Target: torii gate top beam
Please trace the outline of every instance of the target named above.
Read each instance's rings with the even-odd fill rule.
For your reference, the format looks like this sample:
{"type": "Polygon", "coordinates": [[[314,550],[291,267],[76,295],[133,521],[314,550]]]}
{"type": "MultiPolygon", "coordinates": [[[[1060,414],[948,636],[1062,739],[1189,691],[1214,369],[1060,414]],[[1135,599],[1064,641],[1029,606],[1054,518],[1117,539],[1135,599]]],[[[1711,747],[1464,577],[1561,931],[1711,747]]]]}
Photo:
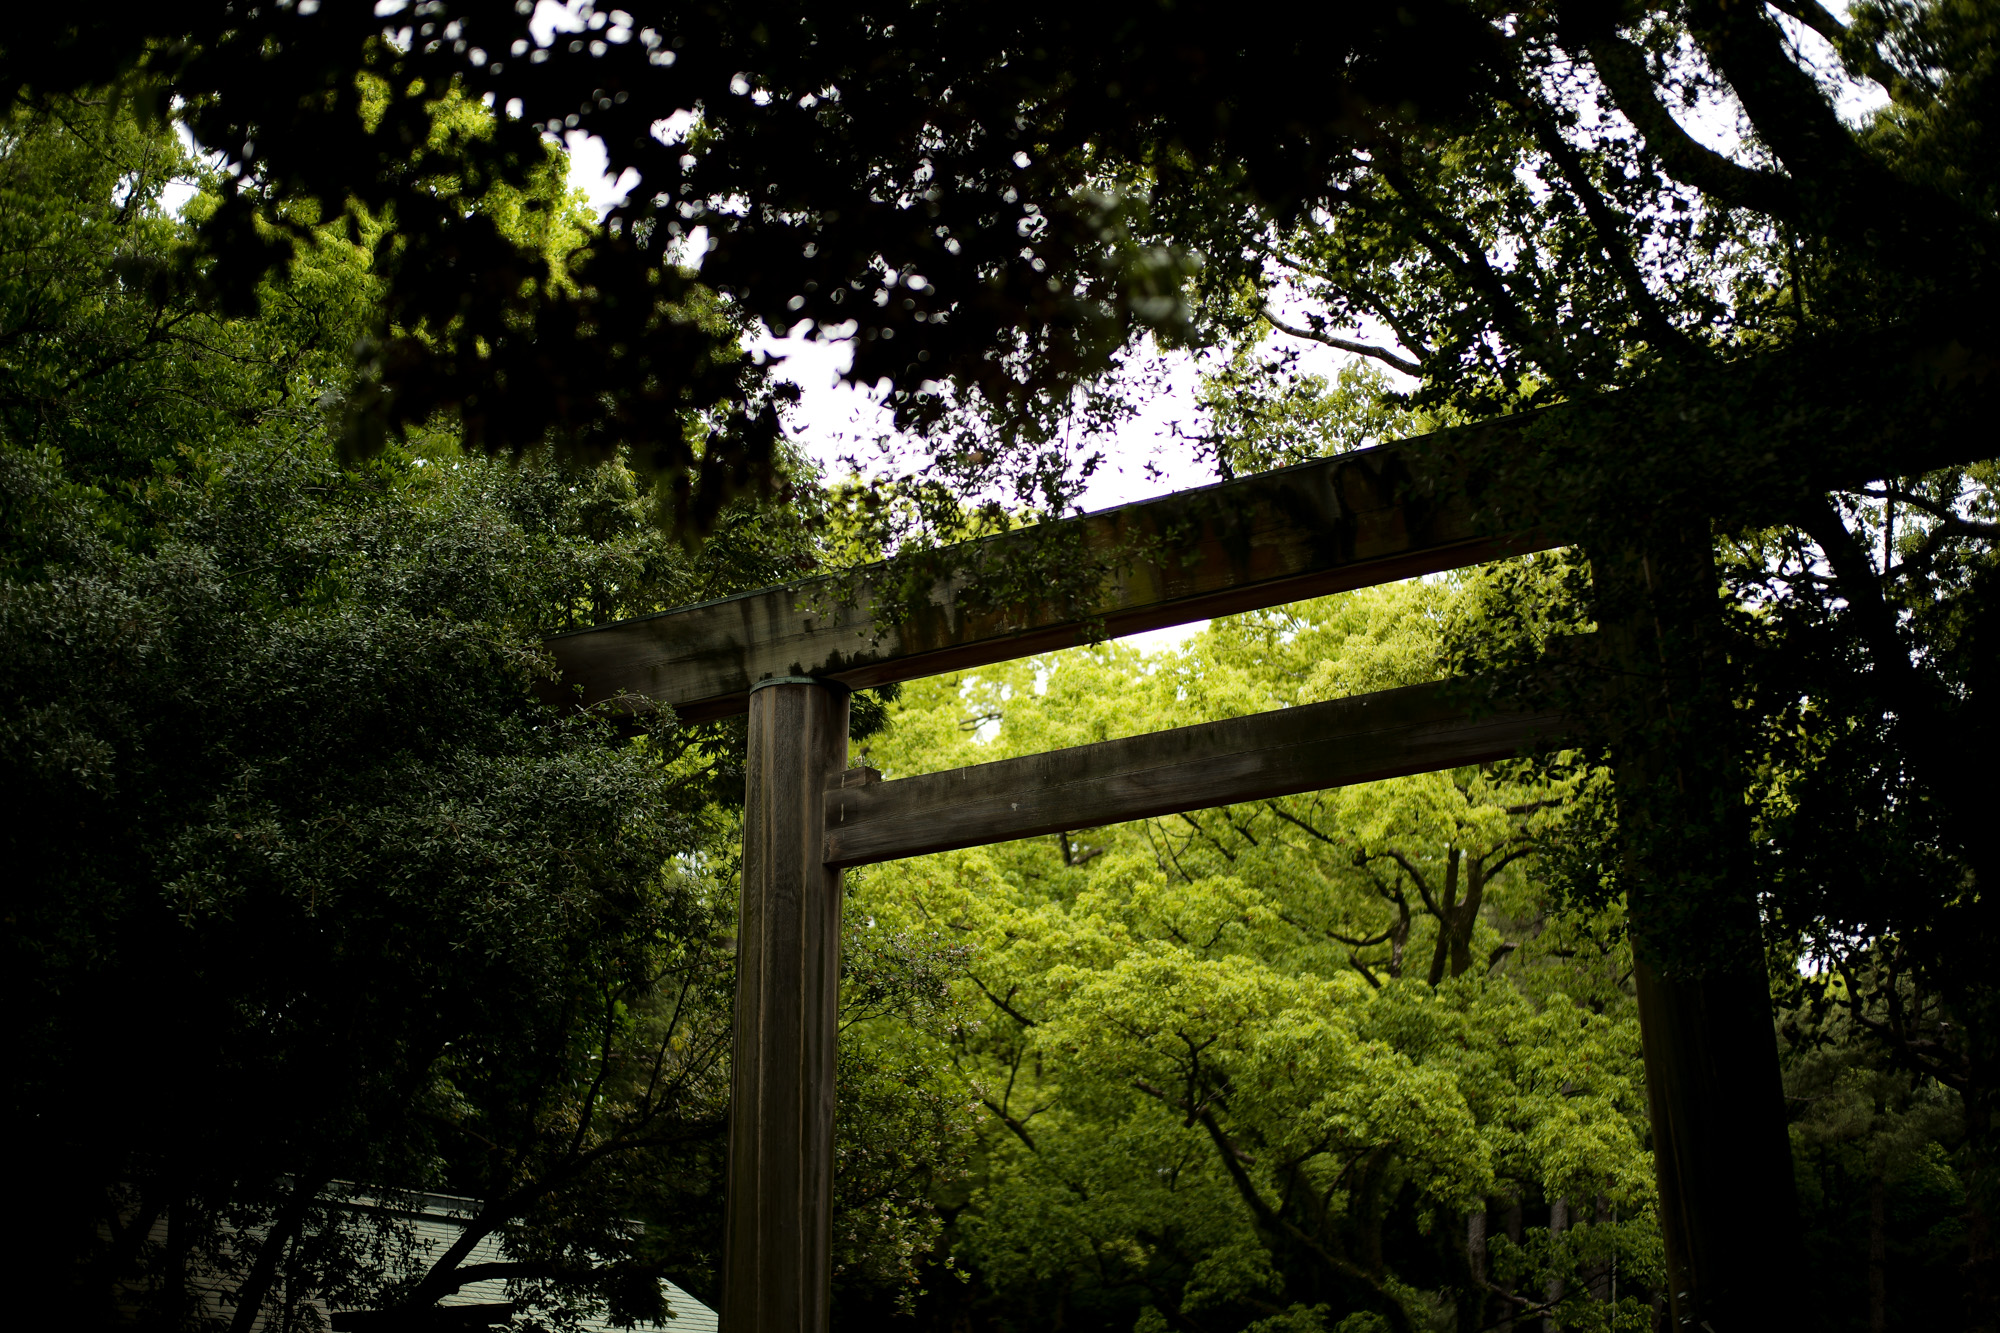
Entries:
{"type": "MultiPolygon", "coordinates": [[[[1541,471],[1543,485],[1565,489],[1544,450],[1575,427],[1589,433],[1620,432],[1618,405],[1597,399],[1415,438],[968,544],[961,553],[962,582],[940,582],[918,614],[878,614],[874,590],[898,582],[884,565],[781,586],[549,638],[564,683],[544,690],[549,703],[665,703],[690,722],[742,712],[759,681],[808,676],[861,688],[999,662],[1072,645],[1097,632],[1117,636],[1465,566],[1562,544],[1564,535],[1547,526],[1510,523],[1485,501],[1492,483],[1541,471]],[[1051,536],[1075,538],[1081,548],[1118,566],[1086,606],[1012,605],[991,610],[967,609],[959,593],[1020,543],[1051,536]]],[[[1896,330],[1780,358],[1742,362],[1699,399],[1633,400],[1625,411],[1665,417],[1676,434],[1731,452],[1739,478],[1713,499],[1717,512],[1776,522],[1799,494],[1991,456],[2000,360],[1983,317],[1961,329],[1896,330]],[[1843,394],[1800,396],[1799,383],[1849,385],[1866,408],[1849,407],[1843,394]]],[[[1699,474],[1700,464],[1689,456],[1675,466],[1699,474]]]]}
{"type": "Polygon", "coordinates": [[[1548,533],[1494,530],[1478,511],[1463,476],[1442,458],[1441,440],[1474,444],[1484,460],[1510,435],[1510,422],[1372,448],[967,544],[965,566],[973,571],[1007,554],[1005,546],[1065,529],[1091,552],[1118,564],[1095,601],[1080,607],[1014,605],[991,613],[965,609],[952,582],[938,583],[921,613],[878,622],[873,593],[884,566],[781,586],[553,637],[548,642],[567,684],[583,686],[583,705],[636,696],[672,706],[688,721],[740,713],[758,681],[809,676],[861,688],[999,662],[1073,645],[1097,630],[1114,637],[1464,566],[1558,544],[1548,533]]]}

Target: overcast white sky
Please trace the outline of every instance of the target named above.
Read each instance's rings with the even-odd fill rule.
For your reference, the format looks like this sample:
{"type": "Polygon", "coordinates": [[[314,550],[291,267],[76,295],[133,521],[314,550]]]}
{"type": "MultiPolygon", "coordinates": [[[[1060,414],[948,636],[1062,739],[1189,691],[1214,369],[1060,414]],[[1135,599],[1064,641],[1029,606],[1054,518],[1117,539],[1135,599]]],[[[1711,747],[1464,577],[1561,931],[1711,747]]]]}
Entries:
{"type": "MultiPolygon", "coordinates": [[[[1215,481],[1216,476],[1196,463],[1188,446],[1173,435],[1175,422],[1190,430],[1195,425],[1196,360],[1188,353],[1150,354],[1146,361],[1158,373],[1158,389],[1133,420],[1098,446],[1111,462],[1094,476],[1084,496],[1084,508],[1095,510],[1215,481]]],[[[876,392],[841,382],[840,375],[852,361],[848,344],[788,337],[759,339],[754,345],[786,359],[781,375],[801,386],[800,439],[808,451],[832,476],[845,471],[841,460],[857,453],[864,464],[874,455],[873,440],[892,433],[876,392]]],[[[602,142],[574,130],[566,136],[572,186],[585,192],[601,214],[622,197],[630,182],[609,179],[602,142]]],[[[1305,344],[1304,368],[1329,374],[1347,355],[1315,344],[1305,344]]]]}

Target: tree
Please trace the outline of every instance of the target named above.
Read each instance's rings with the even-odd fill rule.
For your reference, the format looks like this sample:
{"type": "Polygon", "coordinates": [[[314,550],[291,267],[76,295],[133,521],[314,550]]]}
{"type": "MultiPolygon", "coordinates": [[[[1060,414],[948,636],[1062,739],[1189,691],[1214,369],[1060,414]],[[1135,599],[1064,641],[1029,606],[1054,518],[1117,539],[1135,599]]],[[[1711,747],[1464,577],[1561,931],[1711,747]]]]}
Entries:
{"type": "MultiPolygon", "coordinates": [[[[1816,4],[1486,7],[1436,0],[1394,15],[1335,7],[1246,35],[1238,12],[1207,4],[1141,7],[871,5],[840,12],[749,5],[658,11],[579,7],[553,31],[504,0],[462,0],[377,15],[349,7],[158,5],[133,26],[53,11],[28,19],[5,48],[7,92],[120,85],[160,108],[179,97],[198,140],[241,167],[204,230],[230,290],[245,291],[304,236],[252,225],[260,202],[311,198],[321,217],[395,215],[398,240],[376,256],[386,279],[374,417],[409,424],[456,404],[468,439],[503,449],[556,436],[588,456],[628,443],[657,470],[700,475],[701,515],[768,466],[775,425],[757,368],[687,310],[689,292],[705,287],[769,326],[855,327],[856,382],[887,381],[906,423],[943,424],[948,382],[1003,413],[1034,468],[1076,384],[1105,368],[1134,333],[1190,334],[1187,277],[1253,319],[1280,271],[1325,300],[1304,327],[1352,346],[1379,346],[1339,332],[1360,317],[1389,331],[1385,358],[1486,409],[1560,400],[1664,375],[1691,402],[1728,354],[1911,317],[1981,287],[1994,224],[1980,146],[1991,17],[1980,3],[1860,7],[1846,24],[1816,4]],[[636,185],[585,248],[576,290],[551,284],[547,261],[453,200],[526,177],[540,160],[539,133],[595,132],[636,185]],[[1747,148],[1734,156],[1703,145],[1676,115],[1711,96],[1741,115],[1747,148]],[[499,111],[491,134],[434,136],[453,89],[499,111]],[[1880,88],[1890,108],[1865,126],[1840,119],[1841,78],[1880,88]],[[661,408],[718,411],[715,446],[698,451],[661,408]],[[696,280],[668,258],[699,230],[711,243],[696,280]],[[362,115],[365,84],[392,90],[379,120],[362,115]]],[[[936,465],[967,481],[991,469],[953,442],[936,465]]],[[[1808,406],[1812,369],[1788,381],[1808,406]]]]}
{"type": "MultiPolygon", "coordinates": [[[[796,526],[730,512],[698,554],[672,539],[630,468],[471,459],[424,430],[358,468],[341,464],[328,404],[349,382],[344,352],[375,289],[358,249],[332,236],[263,293],[262,316],[229,317],[168,272],[191,224],[156,207],[163,181],[196,174],[173,139],[86,104],[52,102],[0,125],[10,266],[0,299],[0,659],[0,800],[5,802],[8,1133],[35,1150],[16,1181],[28,1227],[7,1258],[24,1309],[94,1326],[131,1313],[160,1328],[314,1327],[316,1307],[423,1310],[469,1281],[504,1276],[522,1304],[556,1324],[595,1303],[625,1318],[658,1318],[663,1271],[703,1290],[714,1255],[726,1105],[735,827],[728,774],[741,752],[727,727],[623,735],[600,718],[552,716],[533,696],[548,631],[770,581],[816,558],[796,526]],[[484,1200],[454,1247],[423,1255],[387,1213],[357,1224],[352,1195],[391,1200],[428,1188],[484,1200]],[[503,1260],[472,1262],[471,1246],[497,1237],[503,1260]]],[[[850,1174],[845,1223],[893,1244],[923,1221],[897,1155],[850,1174]]],[[[850,1136],[946,1114],[887,1070],[855,1061],[850,1136]]],[[[893,951],[873,962],[866,993],[895,1013],[922,995],[922,970],[893,951]]],[[[534,214],[503,192],[491,211],[534,214]]],[[[568,202],[543,196],[560,229],[568,202]]]]}
{"type": "MultiPolygon", "coordinates": [[[[1059,509],[1079,471],[1059,429],[1079,390],[1141,335],[1214,342],[1279,325],[1416,374],[1415,407],[1471,419],[1542,405],[1510,502],[1564,523],[1596,562],[1595,617],[1622,646],[1618,845],[1642,949],[1642,991],[1675,1015],[1677,987],[1721,976],[1739,1035],[1761,1027],[1764,928],[1783,953],[1807,940],[1880,942],[1935,979],[1951,1027],[1898,1046],[1898,1060],[1951,1073],[1971,1088],[1975,1144],[1990,1126],[1990,1058],[1962,1034],[1988,1028],[1985,787],[1957,780],[1959,745],[1990,734],[1985,682],[1989,517],[1982,475],[1932,469],[1980,453],[1991,336],[1984,298],[1993,243],[1991,6],[1978,0],[1855,6],[1844,20],[1817,4],[1485,7],[1435,0],[1390,11],[1329,8],[1258,28],[1233,9],[946,5],[577,12],[578,32],[549,38],[514,6],[475,0],[380,17],[348,8],[157,6],[137,25],[48,10],[21,24],[0,58],[11,93],[109,87],[171,112],[239,169],[203,230],[214,290],[244,295],[326,218],[393,219],[394,235],[370,254],[385,283],[369,375],[349,417],[358,443],[455,406],[464,437],[497,449],[546,438],[587,457],[630,443],[643,470],[685,482],[684,515],[704,524],[741,488],[775,484],[779,411],[756,364],[726,348],[739,322],[855,329],[855,380],[886,385],[903,421],[931,431],[947,506],[1013,478],[1019,502],[1059,509]],[[538,133],[594,130],[639,184],[580,252],[574,285],[466,200],[536,169],[538,133]],[[1725,152],[1690,132],[1690,110],[1707,102],[1734,114],[1743,132],[1725,152]],[[1889,846],[1927,871],[1917,894],[1885,893],[1889,846]],[[465,103],[491,98],[491,133],[454,130],[465,103]],[[1859,86],[1887,99],[1876,112],[1843,117],[1842,98],[1859,86]],[[711,246],[697,274],[675,261],[699,230],[711,246]],[[1726,926],[1674,944],[1685,921],[1726,926]],[[1733,543],[1714,569],[1713,522],[1733,543]]],[[[1759,1035],[1728,1062],[1777,1091],[1759,1035]]]]}
{"type": "MultiPolygon", "coordinates": [[[[983,1109],[973,1188],[952,1194],[951,1259],[971,1276],[967,1287],[936,1267],[918,1312],[926,1322],[1204,1329],[1483,1326],[1508,1317],[1582,1328],[1649,1326],[1659,1253],[1643,1134],[1629,955],[1615,917],[1556,916],[1525,844],[1553,844],[1583,773],[1463,770],[886,865],[856,874],[852,898],[883,929],[935,931],[966,942],[955,1027],[934,1040],[983,1109]],[[1436,887],[1475,860],[1486,866],[1480,901],[1427,912],[1417,882],[1436,887]],[[1614,1304],[1608,1276],[1615,1261],[1624,1283],[1614,1304]]],[[[1083,650],[909,687],[869,755],[891,777],[1437,677],[1446,626],[1477,597],[1461,587],[1419,583],[1218,622],[1183,649],[1146,659],[1117,646],[1083,650]]]]}
{"type": "Polygon", "coordinates": [[[1788,1048],[1787,1093],[1798,1112],[1793,1131],[1813,1269],[1818,1278],[1814,1320],[1820,1327],[1879,1330],[1931,1321],[1947,1325],[1963,1317],[1964,1284],[1956,1272],[1965,1259],[1965,1107],[1956,1089],[1902,1066],[1841,1007],[1805,1006],[1784,1015],[1788,1048]]]}

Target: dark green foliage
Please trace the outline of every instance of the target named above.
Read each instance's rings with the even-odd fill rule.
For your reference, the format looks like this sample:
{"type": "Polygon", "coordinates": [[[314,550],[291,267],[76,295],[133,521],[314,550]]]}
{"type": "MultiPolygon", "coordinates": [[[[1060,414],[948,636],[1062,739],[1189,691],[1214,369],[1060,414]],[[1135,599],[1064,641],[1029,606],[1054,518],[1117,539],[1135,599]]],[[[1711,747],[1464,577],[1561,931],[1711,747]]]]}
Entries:
{"type": "MultiPolygon", "coordinates": [[[[468,458],[421,430],[359,467],[343,463],[322,397],[340,395],[359,310],[376,287],[358,252],[330,241],[264,290],[261,317],[227,318],[196,288],[131,284],[131,259],[186,246],[186,226],[153,206],[162,177],[187,171],[173,140],[79,103],[49,103],[0,127],[11,265],[0,287],[0,827],[8,1140],[24,1146],[15,1191],[32,1226],[6,1254],[17,1309],[94,1328],[120,1307],[159,1328],[310,1327],[325,1309],[428,1307],[466,1281],[465,1253],[413,1253],[403,1224],[340,1206],[355,1194],[393,1201],[427,1188],[487,1201],[466,1237],[498,1236],[514,1296],[557,1325],[595,1300],[622,1318],[657,1318],[663,1272],[712,1299],[728,1080],[738,736],[655,719],[642,737],[535,702],[543,634],[792,577],[818,561],[796,521],[814,502],[802,492],[785,515],[728,510],[694,554],[668,534],[628,468],[468,458]]],[[[928,1227],[922,1183],[950,1165],[939,1124],[954,1113],[896,1068],[848,1060],[843,1142],[869,1162],[849,1174],[842,1216],[862,1244],[909,1252],[928,1227]]],[[[900,1015],[936,986],[921,955],[890,950],[864,969],[863,1002],[900,1015]]],[[[861,1280],[897,1283],[896,1262],[861,1280]]]]}
{"type": "MultiPolygon", "coordinates": [[[[468,487],[339,471],[323,447],[246,445],[157,486],[148,550],[133,553],[97,539],[69,549],[59,573],[0,585],[0,688],[9,702],[0,780],[8,813],[11,1130],[43,1142],[54,1261],[88,1250],[104,1201],[120,1188],[138,1191],[131,1226],[166,1217],[199,1265],[230,1250],[221,1226],[352,1180],[506,1197],[532,1180],[549,1196],[564,1184],[564,1147],[540,1122],[575,1102],[572,1074],[597,1041],[595,1007],[644,1004],[665,976],[693,986],[691,1023],[711,1030],[673,1095],[603,1108],[598,1136],[633,1135],[633,1154],[715,1136],[721,1091],[712,1072],[726,1000],[715,894],[661,866],[696,846],[702,826],[667,769],[586,721],[550,728],[527,692],[545,553],[468,487]],[[507,1155],[480,1167],[475,1137],[507,1155]]],[[[52,459],[9,451],[9,509],[46,514],[41,530],[13,530],[17,551],[89,523],[90,509],[64,497],[52,459]]],[[[319,1279],[287,1269],[288,1297],[370,1298],[367,1272],[328,1265],[319,1279]]],[[[598,1217],[641,1211],[614,1156],[590,1180],[598,1217]]],[[[177,1257],[140,1253],[127,1268],[172,1276],[177,1257]]],[[[163,1317],[179,1299],[168,1284],[153,1291],[163,1317]]]]}
{"type": "MultiPolygon", "coordinates": [[[[371,248],[384,299],[371,316],[354,424],[368,440],[453,408],[467,440],[504,452],[545,442],[597,459],[629,445],[641,470],[684,479],[682,515],[705,527],[741,488],[777,484],[777,405],[762,369],[735,349],[736,321],[855,329],[855,382],[885,385],[904,424],[945,429],[954,403],[998,429],[972,429],[1060,503],[1075,493],[1074,450],[1061,438],[1078,390],[1147,330],[1173,342],[1254,325],[1277,273],[1312,304],[1308,335],[1370,349],[1427,380],[1426,400],[1485,411],[1575,397],[1666,369],[1699,383],[1725,352],[1778,347],[1831,325],[1913,318],[1982,287],[1992,242],[1990,6],[1981,0],[1857,6],[1846,26],[1812,2],[1795,10],[1894,98],[1890,110],[1851,130],[1768,9],[1712,2],[1629,7],[1587,0],[1520,8],[1431,0],[1390,9],[1342,3],[1259,23],[1224,5],[909,4],[616,9],[585,5],[543,45],[514,0],[430,0],[377,17],[368,6],[271,4],[249,11],[183,0],[116,24],[54,8],[24,17],[0,51],[0,84],[9,96],[103,87],[184,119],[200,142],[241,167],[202,224],[206,283],[239,303],[326,218],[383,219],[396,236],[371,248]],[[531,183],[546,157],[538,136],[573,128],[598,135],[634,189],[569,260],[552,256],[468,201],[531,183]],[[1760,155],[1743,162],[1703,147],[1675,118],[1714,97],[1732,98],[1760,155]],[[1357,321],[1386,326],[1400,350],[1354,341],[1357,321]],[[695,275],[676,249],[700,229],[710,244],[695,275]],[[489,124],[464,117],[466,98],[501,110],[489,124]]],[[[959,430],[946,428],[935,463],[962,481],[1000,460],[970,465],[959,430]]]]}
{"type": "MultiPolygon", "coordinates": [[[[0,45],[0,82],[44,123],[83,123],[68,90],[95,87],[184,122],[228,162],[192,236],[140,208],[172,144],[119,128],[98,159],[56,135],[30,174],[77,183],[49,210],[10,194],[0,233],[63,238],[5,273],[5,385],[11,712],[25,862],[75,876],[19,984],[69,961],[112,986],[118,949],[163,947],[172,931],[117,933],[125,911],[209,913],[223,941],[308,928],[248,904],[341,901],[343,866],[392,884],[404,849],[441,846],[433,808],[357,795],[407,781],[466,813],[467,838],[501,841],[461,791],[530,783],[548,847],[567,818],[605,832],[631,757],[585,725],[544,735],[517,709],[533,633],[765,581],[809,563],[810,490],[782,525],[729,499],[786,484],[772,388],[736,344],[748,324],[855,326],[855,380],[886,385],[902,422],[934,430],[938,456],[869,539],[1062,508],[1089,464],[1062,429],[1113,420],[1117,404],[1079,389],[1150,331],[1166,341],[1251,342],[1267,325],[1380,360],[1417,379],[1409,402],[1367,385],[1283,383],[1246,357],[1218,396],[1222,467],[1298,456],[1311,441],[1582,401],[1491,505],[1547,504],[1598,564],[1587,596],[1573,567],[1488,618],[1500,666],[1585,618],[1654,647],[1637,668],[1673,707],[1608,714],[1603,741],[1655,754],[1552,863],[1575,905],[1650,893],[1633,920],[1663,962],[1691,971],[1745,950],[1760,919],[1780,982],[1815,966],[1796,1003],[1869,1033],[1869,1068],[1955,1091],[1966,1117],[1956,1151],[1974,1326],[1991,1326],[1994,1095],[1992,775],[1964,758],[1992,750],[1992,474],[1932,469],[1977,454],[1991,424],[1906,374],[1909,348],[1987,339],[1996,224],[1994,11],[1990,0],[1820,4],[1339,5],[1273,17],[1221,6],[890,5],[595,11],[543,49],[509,0],[433,0],[383,17],[362,6],[156,4],[137,18],[42,6],[0,45]],[[595,131],[639,183],[602,229],[562,233],[541,130],[595,131]],[[432,488],[432,427],[491,451],[614,459],[668,482],[658,501],[617,472],[472,473],[432,488]],[[1808,28],[1890,101],[1853,124],[1798,54],[1808,28]],[[1686,132],[1697,104],[1740,111],[1744,148],[1717,154],[1686,132]],[[658,513],[719,535],[692,561],[638,533],[658,513]],[[339,474],[315,431],[335,407],[374,468],[339,474]],[[1662,551],[1681,623],[1648,631],[1639,612],[1662,551]],[[119,811],[72,861],[45,850],[98,807],[119,811]],[[238,691],[263,730],[242,727],[207,690],[238,691]],[[463,724],[401,699],[405,686],[467,711],[463,724]],[[677,248],[700,226],[713,244],[695,274],[677,248]],[[675,110],[697,118],[678,143],[652,133],[675,110]],[[1727,539],[1718,579],[1706,572],[1711,519],[1727,539]],[[608,804],[548,804],[570,782],[608,804]]],[[[671,876],[634,888],[615,858],[581,863],[566,887],[616,923],[710,898],[671,876]]],[[[733,783],[726,727],[672,757],[684,819],[733,783]]],[[[258,953],[218,1022],[311,1024],[258,953]]],[[[1048,550],[988,591],[1062,595],[1100,571],[1048,550]]],[[[47,1055],[78,1048],[61,1015],[99,1002],[70,988],[29,1015],[22,1039],[47,1055]]],[[[520,867],[548,931],[577,930],[546,857],[520,867]]],[[[614,1006],[568,1030],[615,1046],[662,1029],[614,1006]]],[[[593,948],[521,962],[605,986],[593,948]]],[[[1852,1203],[1836,1175],[1808,1204],[1825,1232],[1852,1203]]],[[[533,1116],[513,1127],[524,1161],[555,1143],[533,1116]]],[[[650,810],[628,841],[694,836],[650,810]]],[[[1618,673],[1585,661],[1570,676],[1579,695],[1618,673]]],[[[1899,1183],[1921,1215],[1952,1191],[1899,1183]]],[[[464,895],[478,887],[448,859],[429,863],[464,895]]]]}

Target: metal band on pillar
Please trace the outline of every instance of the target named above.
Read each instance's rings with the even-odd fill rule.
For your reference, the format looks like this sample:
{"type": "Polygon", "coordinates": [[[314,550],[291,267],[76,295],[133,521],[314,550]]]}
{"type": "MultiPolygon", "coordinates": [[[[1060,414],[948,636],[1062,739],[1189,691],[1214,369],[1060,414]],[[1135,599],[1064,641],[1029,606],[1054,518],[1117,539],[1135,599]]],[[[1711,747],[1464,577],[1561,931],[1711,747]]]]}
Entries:
{"type": "Polygon", "coordinates": [[[832,1163],[842,878],[823,864],[823,792],[846,767],[849,690],[835,682],[786,676],[758,682],[750,692],[734,1053],[721,1326],[725,1333],[824,1333],[829,1321],[832,1163]]]}

